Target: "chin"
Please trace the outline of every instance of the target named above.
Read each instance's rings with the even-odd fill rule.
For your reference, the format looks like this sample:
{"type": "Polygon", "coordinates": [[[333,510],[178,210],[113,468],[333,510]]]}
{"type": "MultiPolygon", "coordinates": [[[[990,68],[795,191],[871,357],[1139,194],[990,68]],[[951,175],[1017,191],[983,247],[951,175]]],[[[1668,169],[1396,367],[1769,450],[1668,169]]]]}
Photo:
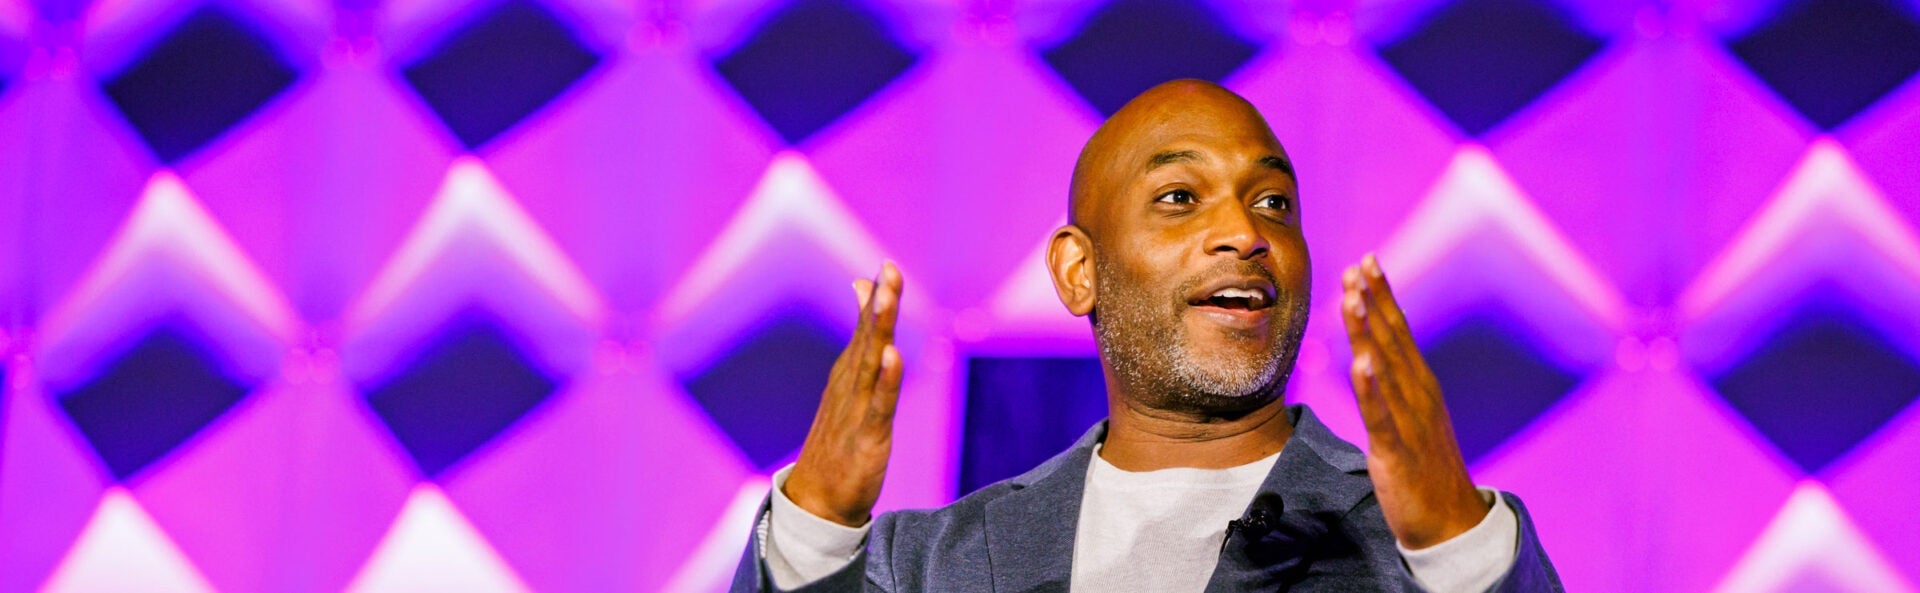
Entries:
{"type": "Polygon", "coordinates": [[[1266,364],[1250,364],[1266,360],[1274,351],[1265,347],[1243,347],[1209,349],[1193,352],[1191,360],[1195,363],[1188,379],[1200,391],[1212,394],[1216,398],[1228,400],[1260,399],[1264,396],[1276,392],[1276,384],[1283,379],[1284,362],[1274,365],[1271,372],[1266,364]]]}

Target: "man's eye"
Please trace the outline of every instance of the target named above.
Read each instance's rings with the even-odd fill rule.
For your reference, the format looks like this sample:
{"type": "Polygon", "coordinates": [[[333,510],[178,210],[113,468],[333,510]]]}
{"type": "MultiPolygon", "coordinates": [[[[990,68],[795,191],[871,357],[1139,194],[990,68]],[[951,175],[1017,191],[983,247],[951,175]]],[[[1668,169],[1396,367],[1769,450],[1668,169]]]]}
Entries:
{"type": "Polygon", "coordinates": [[[1253,205],[1259,208],[1272,208],[1283,212],[1291,210],[1291,204],[1286,196],[1278,194],[1273,194],[1262,198],[1253,205]]]}
{"type": "Polygon", "coordinates": [[[1196,202],[1196,196],[1188,190],[1180,189],[1176,189],[1160,195],[1155,202],[1177,204],[1191,204],[1196,202]]]}

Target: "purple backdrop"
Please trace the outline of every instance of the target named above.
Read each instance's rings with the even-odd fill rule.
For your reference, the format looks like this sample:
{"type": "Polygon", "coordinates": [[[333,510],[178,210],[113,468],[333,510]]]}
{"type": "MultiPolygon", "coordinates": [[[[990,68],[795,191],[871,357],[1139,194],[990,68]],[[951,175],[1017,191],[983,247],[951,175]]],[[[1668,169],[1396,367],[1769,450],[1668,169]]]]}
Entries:
{"type": "Polygon", "coordinates": [[[769,474],[791,460],[854,311],[847,282],[893,257],[909,277],[901,341],[909,367],[884,507],[935,506],[1047,456],[1101,414],[1089,329],[1060,308],[1039,259],[1045,233],[1062,221],[1070,162],[1103,115],[1149,84],[1181,75],[1217,79],[1260,106],[1297,163],[1316,278],[1316,309],[1289,392],[1350,440],[1365,441],[1342,369],[1348,355],[1334,317],[1338,269],[1378,249],[1444,385],[1477,480],[1523,494],[1567,584],[1578,591],[1920,591],[1920,198],[1920,1],[1872,0],[0,0],[0,514],[0,593],[128,591],[715,591],[730,577],[769,474]]]}

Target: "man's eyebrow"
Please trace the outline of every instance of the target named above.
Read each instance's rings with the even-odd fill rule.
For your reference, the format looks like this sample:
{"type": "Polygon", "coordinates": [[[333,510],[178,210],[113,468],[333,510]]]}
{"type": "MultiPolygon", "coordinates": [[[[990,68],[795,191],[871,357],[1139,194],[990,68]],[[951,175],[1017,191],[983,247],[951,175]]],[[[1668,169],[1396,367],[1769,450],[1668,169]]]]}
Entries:
{"type": "Polygon", "coordinates": [[[1201,154],[1194,150],[1181,150],[1179,151],[1170,151],[1157,153],[1151,157],[1146,168],[1149,172],[1161,166],[1179,162],[1190,162],[1204,160],[1201,154]]]}
{"type": "MultiPolygon", "coordinates": [[[[1202,161],[1206,158],[1196,150],[1180,150],[1178,151],[1169,151],[1157,153],[1151,157],[1146,168],[1149,172],[1161,166],[1176,163],[1202,161]]],[[[1274,155],[1268,155],[1257,159],[1256,163],[1260,166],[1285,173],[1290,176],[1296,176],[1292,164],[1284,158],[1274,155]]]]}
{"type": "Polygon", "coordinates": [[[1279,171],[1283,172],[1290,176],[1296,176],[1293,167],[1290,162],[1283,158],[1274,155],[1270,155],[1258,159],[1258,163],[1262,166],[1279,171]]]}

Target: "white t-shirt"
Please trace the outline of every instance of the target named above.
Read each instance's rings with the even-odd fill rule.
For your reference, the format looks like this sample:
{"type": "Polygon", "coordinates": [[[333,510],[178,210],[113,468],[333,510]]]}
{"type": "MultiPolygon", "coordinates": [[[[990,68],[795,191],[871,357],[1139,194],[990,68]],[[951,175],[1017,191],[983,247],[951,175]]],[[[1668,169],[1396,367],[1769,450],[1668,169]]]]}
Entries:
{"type": "Polygon", "coordinates": [[[1203,591],[1219,558],[1227,522],[1238,518],[1254,498],[1280,453],[1245,465],[1224,469],[1175,468],[1135,473],[1115,467],[1100,456],[1100,446],[1096,444],[1088,472],[1076,533],[1071,591],[1203,591]]]}

